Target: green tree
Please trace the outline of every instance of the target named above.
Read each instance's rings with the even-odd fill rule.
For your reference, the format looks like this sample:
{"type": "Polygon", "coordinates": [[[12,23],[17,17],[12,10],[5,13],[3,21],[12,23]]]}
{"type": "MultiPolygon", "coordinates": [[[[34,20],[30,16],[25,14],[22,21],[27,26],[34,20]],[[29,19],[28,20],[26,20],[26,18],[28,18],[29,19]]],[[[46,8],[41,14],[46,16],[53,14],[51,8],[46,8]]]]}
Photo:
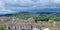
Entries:
{"type": "Polygon", "coordinates": [[[6,30],[6,26],[2,25],[1,27],[0,25],[0,30],[6,30]]]}

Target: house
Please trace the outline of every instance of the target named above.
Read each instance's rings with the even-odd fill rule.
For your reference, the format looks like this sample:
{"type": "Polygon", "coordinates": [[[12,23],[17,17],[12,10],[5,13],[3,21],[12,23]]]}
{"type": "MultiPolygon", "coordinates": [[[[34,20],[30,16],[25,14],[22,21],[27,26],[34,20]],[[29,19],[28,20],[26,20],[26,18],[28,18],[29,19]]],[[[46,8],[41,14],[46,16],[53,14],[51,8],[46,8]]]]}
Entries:
{"type": "Polygon", "coordinates": [[[1,17],[0,18],[0,22],[7,22],[12,20],[12,18],[10,17],[3,16],[1,17]]]}
{"type": "Polygon", "coordinates": [[[32,29],[35,30],[40,30],[40,26],[36,25],[35,26],[34,25],[32,29]]]}
{"type": "Polygon", "coordinates": [[[32,30],[32,26],[28,25],[14,25],[12,26],[7,26],[6,30],[14,30],[12,29],[17,30],[32,30]]]}
{"type": "Polygon", "coordinates": [[[16,25],[10,26],[12,25],[8,26],[7,26],[6,30],[40,30],[40,27],[38,26],[26,25],[16,25]]]}
{"type": "Polygon", "coordinates": [[[48,28],[44,28],[41,30],[51,30],[48,28]]]}

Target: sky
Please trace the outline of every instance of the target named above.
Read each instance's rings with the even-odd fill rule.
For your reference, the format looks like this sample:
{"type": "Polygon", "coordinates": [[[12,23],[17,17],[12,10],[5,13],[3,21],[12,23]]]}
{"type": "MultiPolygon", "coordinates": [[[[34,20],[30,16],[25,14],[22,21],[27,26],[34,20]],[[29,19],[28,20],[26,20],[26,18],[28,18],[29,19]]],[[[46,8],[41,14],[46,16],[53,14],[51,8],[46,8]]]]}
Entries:
{"type": "MultiPolygon", "coordinates": [[[[41,12],[41,9],[49,8],[52,9],[50,8],[55,9],[55,8],[60,9],[60,0],[0,0],[0,14],[7,14],[19,12],[24,11],[29,11],[35,9],[39,9],[41,12]]],[[[55,11],[59,12],[57,10],[55,11]]],[[[44,9],[43,11],[45,11],[44,9]]],[[[50,11],[49,9],[48,11],[50,11]]],[[[60,10],[59,11],[60,13],[60,10]]]]}

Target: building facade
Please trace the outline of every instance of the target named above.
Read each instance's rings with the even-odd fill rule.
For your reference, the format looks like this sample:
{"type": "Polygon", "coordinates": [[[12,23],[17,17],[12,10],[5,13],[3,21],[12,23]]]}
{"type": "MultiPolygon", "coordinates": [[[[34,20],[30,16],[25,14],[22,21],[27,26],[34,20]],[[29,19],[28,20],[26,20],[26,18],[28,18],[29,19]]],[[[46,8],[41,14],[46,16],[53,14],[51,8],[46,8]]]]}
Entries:
{"type": "Polygon", "coordinates": [[[11,26],[7,26],[6,30],[36,30],[34,29],[40,30],[40,27],[36,25],[37,26],[27,25],[15,25],[11,26]]]}

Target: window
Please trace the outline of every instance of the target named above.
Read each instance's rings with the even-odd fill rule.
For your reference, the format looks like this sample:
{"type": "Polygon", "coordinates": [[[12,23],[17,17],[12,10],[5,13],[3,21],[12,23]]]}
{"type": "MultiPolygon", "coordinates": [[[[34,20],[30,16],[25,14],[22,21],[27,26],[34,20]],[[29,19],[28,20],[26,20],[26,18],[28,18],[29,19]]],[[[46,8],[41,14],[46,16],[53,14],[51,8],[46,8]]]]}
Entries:
{"type": "Polygon", "coordinates": [[[24,28],[23,30],[25,30],[24,28]]]}
{"type": "Polygon", "coordinates": [[[39,26],[35,26],[35,28],[39,28],[39,26]]]}
{"type": "Polygon", "coordinates": [[[8,29],[11,29],[9,26],[8,29]]]}
{"type": "Polygon", "coordinates": [[[31,28],[31,26],[27,26],[26,28],[31,28]]]}

